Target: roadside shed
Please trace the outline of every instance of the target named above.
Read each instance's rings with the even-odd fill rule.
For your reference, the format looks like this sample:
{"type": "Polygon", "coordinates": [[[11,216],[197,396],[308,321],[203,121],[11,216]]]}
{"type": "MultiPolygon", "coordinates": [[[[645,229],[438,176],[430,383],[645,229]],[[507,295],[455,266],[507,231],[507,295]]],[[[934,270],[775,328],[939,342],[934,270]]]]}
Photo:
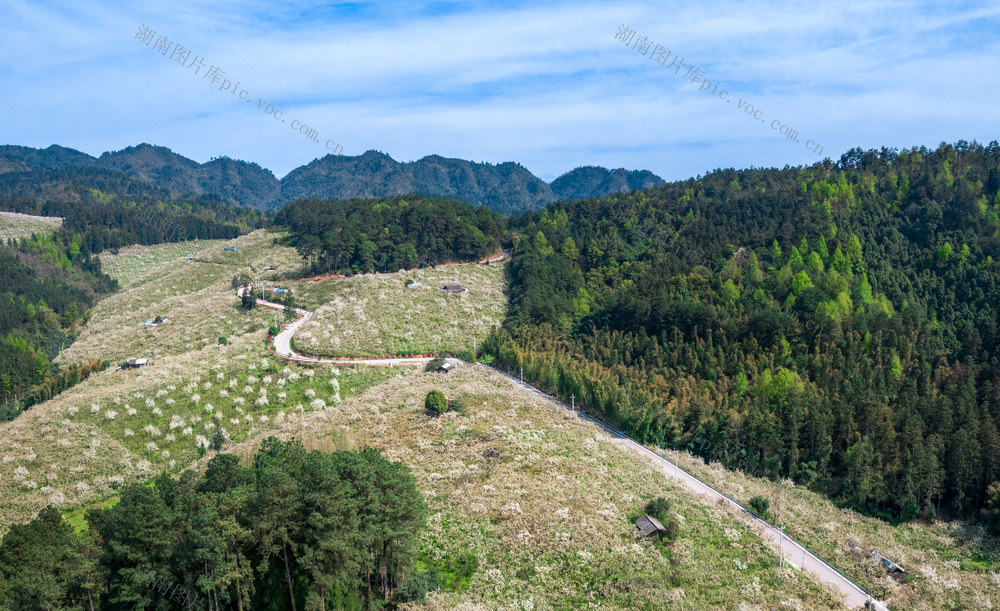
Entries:
{"type": "Polygon", "coordinates": [[[128,367],[135,368],[142,367],[148,365],[148,359],[144,358],[130,358],[127,362],[128,367]]]}
{"type": "Polygon", "coordinates": [[[888,558],[873,550],[869,553],[869,557],[873,558],[882,564],[887,570],[888,576],[905,584],[908,580],[908,574],[905,569],[888,558]]]}
{"type": "Polygon", "coordinates": [[[635,525],[646,537],[655,536],[661,540],[667,531],[657,519],[649,515],[642,515],[635,521],[635,525]]]}

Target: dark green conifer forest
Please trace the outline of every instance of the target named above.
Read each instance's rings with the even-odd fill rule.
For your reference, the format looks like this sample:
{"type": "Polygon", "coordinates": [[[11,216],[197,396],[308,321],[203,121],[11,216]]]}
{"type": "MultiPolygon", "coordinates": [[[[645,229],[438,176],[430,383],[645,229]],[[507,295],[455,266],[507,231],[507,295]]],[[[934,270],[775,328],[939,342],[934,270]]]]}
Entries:
{"type": "Polygon", "coordinates": [[[395,271],[455,261],[472,261],[484,258],[497,252],[506,230],[505,219],[486,207],[474,207],[454,200],[410,195],[380,199],[324,200],[308,199],[287,203],[275,219],[275,224],[287,227],[291,232],[289,242],[317,273],[343,273],[395,271]]]}
{"type": "Polygon", "coordinates": [[[216,454],[203,476],[189,470],[176,479],[164,474],[148,485],[126,484],[116,505],[87,513],[88,530],[78,532],[51,506],[29,524],[12,526],[0,545],[0,605],[13,609],[355,609],[376,608],[389,601],[404,583],[411,594],[417,536],[426,522],[426,509],[413,477],[402,463],[387,460],[375,450],[324,452],[307,450],[297,441],[284,442],[269,437],[247,467],[231,454],[216,454]]]}

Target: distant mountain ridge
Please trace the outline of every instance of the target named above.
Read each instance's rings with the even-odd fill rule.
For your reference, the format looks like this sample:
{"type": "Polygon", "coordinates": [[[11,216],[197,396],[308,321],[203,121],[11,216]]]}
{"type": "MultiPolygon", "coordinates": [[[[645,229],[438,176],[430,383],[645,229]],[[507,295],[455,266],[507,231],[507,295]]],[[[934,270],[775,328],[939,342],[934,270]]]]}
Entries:
{"type": "MultiPolygon", "coordinates": [[[[141,144],[117,151],[107,152],[96,158],[85,153],[56,145],[43,149],[12,145],[0,145],[0,174],[51,173],[68,170],[113,171],[167,190],[173,194],[210,195],[241,206],[262,210],[278,209],[284,202],[307,198],[344,199],[401,195],[410,193],[451,198],[473,204],[482,204],[502,213],[516,213],[540,208],[552,201],[601,197],[612,193],[654,187],[666,181],[647,170],[608,169],[595,166],[580,167],[565,174],[548,184],[516,162],[490,164],[432,155],[413,162],[398,162],[385,153],[370,150],[359,156],[328,155],[292,170],[281,181],[271,172],[255,163],[223,157],[201,164],[160,146],[141,144]]],[[[85,180],[86,172],[75,172],[75,181],[85,180]]]]}

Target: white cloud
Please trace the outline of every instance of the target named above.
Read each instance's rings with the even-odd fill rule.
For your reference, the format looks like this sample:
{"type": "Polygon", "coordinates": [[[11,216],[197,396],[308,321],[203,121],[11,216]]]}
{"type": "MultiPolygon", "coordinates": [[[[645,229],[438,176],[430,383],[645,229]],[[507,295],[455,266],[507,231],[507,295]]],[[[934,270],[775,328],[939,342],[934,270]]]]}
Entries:
{"type": "Polygon", "coordinates": [[[434,153],[497,163],[514,159],[547,180],[582,164],[650,169],[667,178],[682,178],[715,168],[812,163],[816,155],[774,133],[767,124],[778,118],[820,143],[834,159],[850,147],[933,145],[943,139],[993,140],[1000,118],[992,103],[1000,87],[990,76],[1000,68],[996,28],[1000,6],[955,8],[910,2],[817,4],[716,2],[679,5],[648,3],[491,7],[478,4],[447,7],[371,2],[348,5],[218,2],[80,8],[68,2],[31,3],[16,0],[0,10],[0,50],[8,60],[0,69],[7,143],[41,146],[58,143],[96,154],[142,142],[161,144],[200,162],[221,154],[257,162],[279,175],[326,153],[322,143],[331,138],[350,155],[377,148],[403,161],[434,153]],[[729,104],[716,100],[612,38],[622,22],[701,67],[707,78],[721,81],[735,101],[729,104]],[[136,41],[132,34],[143,23],[185,45],[247,90],[252,102],[242,102],[136,41]],[[743,116],[734,107],[740,96],[764,111],[765,125],[743,116]],[[319,130],[321,143],[315,144],[290,128],[293,118],[319,130]],[[283,110],[284,125],[256,109],[259,98],[283,110]]]}

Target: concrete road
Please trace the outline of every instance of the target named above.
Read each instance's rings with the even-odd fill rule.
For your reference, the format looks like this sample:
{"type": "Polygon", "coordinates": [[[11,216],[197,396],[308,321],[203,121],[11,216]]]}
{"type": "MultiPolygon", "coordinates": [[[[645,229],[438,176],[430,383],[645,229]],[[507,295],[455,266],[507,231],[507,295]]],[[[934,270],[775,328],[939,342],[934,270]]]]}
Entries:
{"type": "MultiPolygon", "coordinates": [[[[778,528],[748,512],[748,510],[729,497],[683,469],[678,468],[675,463],[575,409],[573,413],[582,419],[596,424],[611,434],[615,442],[626,447],[657,466],[669,480],[675,481],[711,503],[725,502],[743,512],[747,512],[760,528],[762,535],[774,544],[776,550],[780,544],[785,562],[794,567],[811,573],[820,580],[833,586],[843,594],[846,605],[852,608],[864,608],[866,602],[871,600],[874,609],[889,611],[885,604],[870,597],[868,593],[825,561],[809,551],[787,534],[783,534],[778,528]]],[[[493,369],[515,383],[540,395],[566,409],[572,409],[570,406],[503,372],[493,369]]]]}
{"type": "MultiPolygon", "coordinates": [[[[785,561],[792,566],[809,572],[822,581],[833,586],[843,594],[846,604],[852,608],[864,608],[866,601],[872,601],[873,608],[888,611],[888,606],[876,600],[860,587],[825,561],[807,550],[799,543],[773,525],[749,513],[760,528],[762,535],[780,549],[785,561]]],[[[672,479],[710,502],[725,502],[744,512],[748,510],[729,497],[650,449],[580,412],[573,410],[579,418],[592,422],[609,432],[617,443],[626,447],[657,466],[668,479],[672,479]]],[[[291,349],[291,339],[297,329],[312,316],[312,312],[296,308],[297,320],[285,327],[276,337],[274,341],[276,352],[283,357],[299,362],[308,363],[388,365],[428,362],[431,358],[368,359],[347,360],[316,359],[296,353],[291,349]]],[[[490,368],[525,388],[542,396],[566,409],[573,409],[564,403],[498,370],[490,368]]],[[[257,305],[284,310],[285,306],[259,299],[257,305]]],[[[242,297],[242,288],[236,293],[242,297]]]]}

